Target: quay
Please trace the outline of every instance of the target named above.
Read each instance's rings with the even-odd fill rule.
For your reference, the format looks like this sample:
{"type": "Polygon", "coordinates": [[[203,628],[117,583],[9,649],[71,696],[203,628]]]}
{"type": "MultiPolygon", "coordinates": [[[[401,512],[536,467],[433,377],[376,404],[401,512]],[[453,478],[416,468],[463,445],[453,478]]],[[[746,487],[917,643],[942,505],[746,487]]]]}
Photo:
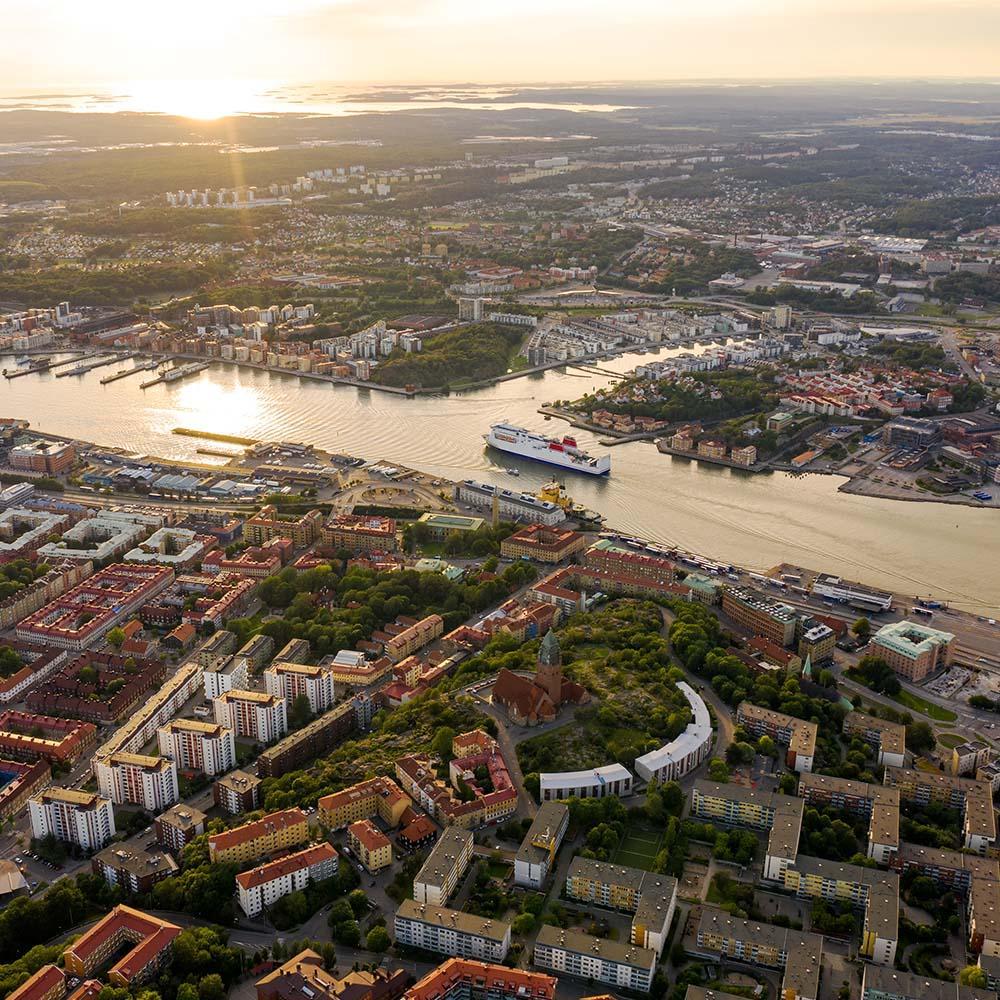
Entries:
{"type": "Polygon", "coordinates": [[[152,379],[139,384],[142,390],[161,383],[172,383],[200,372],[210,367],[210,363],[206,361],[193,363],[170,369],[152,379]]]}
{"type": "Polygon", "coordinates": [[[734,461],[728,458],[705,456],[693,451],[683,451],[672,448],[662,438],[655,441],[657,450],[665,454],[706,464],[722,466],[749,473],[763,473],[771,470],[771,466],[766,463],[757,463],[748,466],[734,461]]]}
{"type": "Polygon", "coordinates": [[[85,353],[76,353],[72,357],[59,361],[34,362],[28,367],[12,370],[4,370],[2,375],[9,380],[45,371],[53,370],[64,365],[71,364],[89,356],[85,353]]]}
{"type": "Polygon", "coordinates": [[[94,369],[112,364],[122,360],[128,360],[128,357],[121,359],[116,355],[108,356],[103,355],[93,360],[83,361],[74,368],[56,373],[56,378],[60,378],[84,374],[94,369]]]}
{"type": "Polygon", "coordinates": [[[162,362],[159,360],[155,359],[148,362],[137,365],[130,369],[122,369],[110,375],[104,376],[99,380],[102,385],[108,384],[144,371],[153,371],[157,369],[162,362]]]}

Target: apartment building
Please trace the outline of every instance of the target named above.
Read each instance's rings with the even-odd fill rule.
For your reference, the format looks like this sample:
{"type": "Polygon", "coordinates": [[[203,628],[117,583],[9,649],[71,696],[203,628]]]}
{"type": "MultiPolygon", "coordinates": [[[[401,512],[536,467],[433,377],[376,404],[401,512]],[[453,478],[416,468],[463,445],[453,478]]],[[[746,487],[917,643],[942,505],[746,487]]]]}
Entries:
{"type": "Polygon", "coordinates": [[[247,689],[249,683],[248,660],[244,657],[230,654],[213,658],[204,665],[203,672],[204,693],[206,700],[212,701],[228,691],[247,689]]]}
{"type": "Polygon", "coordinates": [[[335,698],[335,686],[332,673],[327,667],[288,662],[279,662],[275,660],[264,672],[265,690],[273,696],[285,699],[289,705],[298,697],[303,695],[309,700],[310,710],[314,713],[324,712],[333,706],[335,698]]]}
{"type": "Polygon", "coordinates": [[[205,832],[206,814],[196,808],[185,803],[178,803],[161,813],[154,821],[154,828],[156,840],[162,847],[178,855],[183,851],[184,847],[196,837],[205,832]]]}
{"type": "Polygon", "coordinates": [[[314,543],[319,536],[323,523],[323,513],[318,510],[312,510],[300,516],[279,513],[274,505],[266,505],[243,524],[243,537],[247,543],[254,546],[261,546],[277,538],[286,538],[292,541],[295,548],[304,548],[314,543]]]}
{"type": "Polygon", "coordinates": [[[212,634],[199,649],[197,656],[199,662],[204,668],[218,658],[228,656],[235,652],[237,647],[237,637],[234,633],[224,629],[219,629],[212,634]]]}
{"type": "Polygon", "coordinates": [[[979,878],[973,878],[967,901],[967,921],[969,936],[969,946],[972,951],[993,958],[1000,958],[1000,882],[979,878]]]}
{"type": "Polygon", "coordinates": [[[330,751],[361,725],[359,708],[361,704],[371,705],[370,699],[356,699],[343,702],[308,723],[300,729],[286,736],[276,744],[264,750],[258,758],[258,773],[263,777],[278,777],[330,751]]]}
{"type": "Polygon", "coordinates": [[[986,743],[979,741],[970,741],[953,748],[950,763],[950,774],[958,776],[976,775],[980,768],[989,763],[992,757],[992,750],[986,743]]]}
{"type": "Polygon", "coordinates": [[[820,623],[804,629],[799,639],[798,654],[803,663],[808,658],[813,665],[820,665],[830,661],[833,657],[836,646],[836,633],[827,625],[820,623]]]}
{"type": "Polygon", "coordinates": [[[114,986],[129,988],[143,984],[153,978],[169,961],[174,940],[182,931],[178,926],[127,906],[119,905],[73,942],[63,953],[63,961],[67,973],[80,977],[89,977],[99,970],[128,944],[133,945],[106,973],[107,980],[114,986]]]}
{"type": "Polygon", "coordinates": [[[997,839],[996,813],[993,807],[991,786],[986,782],[933,772],[886,767],[884,774],[884,783],[899,790],[901,799],[915,802],[919,805],[932,801],[963,811],[963,835],[965,848],[982,855],[995,846],[997,839]]]}
{"type": "Polygon", "coordinates": [[[541,889],[554,865],[556,856],[569,824],[569,808],[562,803],[543,800],[515,856],[514,879],[515,884],[526,888],[541,889]]]}
{"type": "Polygon", "coordinates": [[[883,766],[903,767],[905,762],[905,726],[857,711],[851,711],[844,717],[843,728],[844,735],[857,736],[876,749],[878,765],[883,766]]]}
{"type": "Polygon", "coordinates": [[[861,991],[861,1000],[994,1000],[995,994],[989,990],[965,986],[958,983],[924,977],[903,971],[865,964],[863,968],[861,991]]]}
{"type": "Polygon", "coordinates": [[[97,728],[93,723],[13,710],[0,712],[0,755],[16,760],[33,761],[42,759],[51,764],[73,764],[96,739],[97,728]]]}
{"type": "Polygon", "coordinates": [[[1000,862],[996,858],[984,857],[950,849],[939,849],[903,842],[891,862],[893,869],[903,874],[913,871],[930,878],[944,891],[954,891],[967,896],[975,881],[1000,882],[1000,862]]]}
{"type": "Polygon", "coordinates": [[[260,806],[259,789],[261,778],[237,768],[216,781],[213,786],[213,798],[216,804],[231,816],[256,810],[260,806]]]}
{"type": "Polygon", "coordinates": [[[304,890],[309,884],[333,877],[338,871],[339,855],[329,843],[323,842],[241,873],[235,877],[240,908],[249,917],[255,917],[288,893],[304,890]]]}
{"type": "MultiPolygon", "coordinates": [[[[431,971],[406,991],[404,1000],[555,1000],[557,979],[549,975],[464,959],[451,958],[431,971]]],[[[258,1000],[273,1000],[259,997],[258,1000]]]]}
{"type": "Polygon", "coordinates": [[[347,829],[349,847],[368,872],[373,874],[391,865],[393,858],[391,841],[368,819],[361,819],[350,824],[347,829]]]}
{"type": "Polygon", "coordinates": [[[818,729],[817,724],[743,701],[737,708],[737,722],[755,736],[768,735],[778,743],[787,747],[786,754],[786,764],[790,769],[801,772],[811,772],[814,760],[818,729]]]}
{"type": "Polygon", "coordinates": [[[650,949],[659,957],[665,944],[676,907],[677,881],[671,877],[577,856],[572,862],[567,875],[565,890],[568,898],[582,902],[633,913],[630,935],[631,944],[643,949],[650,949]]]}
{"type": "Polygon", "coordinates": [[[233,731],[235,737],[244,737],[266,744],[278,739],[287,732],[287,717],[285,700],[272,694],[252,691],[234,689],[221,694],[213,703],[216,723],[233,731]]]}
{"type": "Polygon", "coordinates": [[[198,771],[211,775],[225,773],[236,766],[235,738],[232,730],[214,723],[185,719],[174,719],[157,731],[158,745],[161,755],[174,760],[180,769],[198,771]]]}
{"type": "Polygon", "coordinates": [[[40,839],[51,833],[61,841],[78,846],[85,851],[93,851],[104,847],[116,832],[112,801],[97,794],[66,788],[50,787],[28,801],[28,807],[33,839],[40,839]]]}
{"type": "Polygon", "coordinates": [[[445,906],[459,887],[473,857],[474,836],[470,831],[456,827],[447,827],[443,831],[430,854],[414,879],[413,888],[413,899],[420,903],[438,907],[445,906]]]}
{"type": "Polygon", "coordinates": [[[533,964],[559,974],[604,984],[619,989],[642,993],[650,992],[658,955],[654,951],[621,942],[599,938],[572,929],[566,930],[545,923],[537,935],[533,952],[533,964]]]}
{"type": "Polygon", "coordinates": [[[394,663],[398,663],[424,646],[443,635],[443,618],[439,615],[433,614],[419,620],[401,617],[395,627],[389,625],[383,633],[376,633],[378,640],[382,642],[385,655],[394,663]]]}
{"type": "Polygon", "coordinates": [[[118,752],[99,759],[95,758],[93,768],[100,792],[119,805],[134,804],[153,814],[161,812],[179,800],[178,771],[176,762],[164,758],[124,752],[118,752]]]}
{"type": "Polygon", "coordinates": [[[823,944],[822,936],[738,918],[713,907],[705,906],[698,924],[696,941],[699,953],[713,958],[722,957],[752,965],[759,965],[783,970],[782,991],[783,1000],[817,1000],[823,944]]]}
{"type": "Polygon", "coordinates": [[[797,614],[794,608],[747,589],[727,586],[722,589],[722,611],[738,626],[751,635],[760,635],[783,647],[789,646],[794,639],[797,614]]]}
{"type": "Polygon", "coordinates": [[[315,951],[306,948],[258,981],[256,985],[257,1000],[352,1000],[398,1000],[403,995],[410,977],[404,969],[350,970],[340,979],[324,969],[322,957],[315,951]]]}
{"type": "Polygon", "coordinates": [[[553,527],[541,524],[532,524],[516,531],[500,542],[501,555],[506,558],[515,559],[529,559],[544,563],[555,564],[572,558],[578,553],[587,548],[587,537],[581,533],[565,528],[553,527]]]}
{"type": "Polygon", "coordinates": [[[369,553],[374,552],[389,553],[398,551],[397,527],[396,521],[389,517],[369,515],[336,514],[327,521],[320,531],[320,541],[324,548],[334,550],[345,550],[352,553],[369,553]]]}
{"type": "Polygon", "coordinates": [[[209,836],[208,844],[210,861],[222,863],[245,863],[262,856],[308,843],[310,834],[307,814],[297,807],[271,813],[250,823],[209,836]]]}
{"type": "Polygon", "coordinates": [[[869,648],[872,655],[884,660],[891,669],[911,683],[919,683],[929,675],[946,667],[951,663],[955,639],[953,634],[932,628],[920,623],[902,621],[885,625],[877,631],[870,641],[869,648]]]}
{"type": "Polygon", "coordinates": [[[260,633],[250,638],[236,653],[237,658],[245,660],[248,674],[252,675],[260,672],[274,655],[275,647],[274,639],[266,634],[260,633]]]}
{"type": "Polygon", "coordinates": [[[397,944],[456,957],[477,959],[492,962],[502,962],[509,951],[511,938],[510,924],[500,920],[485,918],[446,908],[430,906],[411,900],[403,900],[396,913],[394,923],[394,934],[397,944]]]}
{"type": "Polygon", "coordinates": [[[692,712],[693,720],[679,736],[661,747],[635,759],[635,768],[640,777],[648,782],[655,780],[662,783],[679,779],[701,764],[710,754],[714,735],[708,710],[703,700],[691,686],[683,681],[678,681],[675,686],[687,700],[692,712]]]}
{"type": "Polygon", "coordinates": [[[92,871],[113,887],[119,887],[129,893],[148,893],[156,883],[178,873],[180,868],[173,857],[156,848],[150,849],[122,844],[107,846],[92,857],[92,871]]]}
{"type": "MultiPolygon", "coordinates": [[[[65,973],[55,965],[50,964],[42,966],[18,987],[8,994],[7,1000],[64,1000],[68,992],[65,973]]],[[[102,985],[97,983],[99,989],[102,985]]],[[[78,1000],[75,993],[74,998],[78,1000]]]]}
{"type": "Polygon", "coordinates": [[[544,772],[540,774],[540,796],[542,802],[565,800],[572,798],[602,798],[610,796],[627,797],[633,793],[634,775],[623,765],[616,763],[584,771],[560,772],[544,772]]]}
{"type": "Polygon", "coordinates": [[[388,828],[396,828],[406,810],[412,806],[412,799],[389,777],[377,777],[362,782],[341,791],[321,797],[318,802],[318,818],[323,825],[332,830],[339,830],[358,820],[377,816],[388,828]]]}
{"type": "Polygon", "coordinates": [[[6,782],[0,790],[0,819],[12,818],[24,807],[29,800],[51,784],[52,772],[48,763],[42,760],[26,763],[7,760],[0,758],[0,775],[6,782]]]}

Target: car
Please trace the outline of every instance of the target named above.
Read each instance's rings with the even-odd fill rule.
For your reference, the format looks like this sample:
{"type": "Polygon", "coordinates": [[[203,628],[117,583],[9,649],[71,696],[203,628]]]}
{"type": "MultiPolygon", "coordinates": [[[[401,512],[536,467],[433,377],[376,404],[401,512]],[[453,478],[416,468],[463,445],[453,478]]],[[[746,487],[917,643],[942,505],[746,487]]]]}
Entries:
{"type": "Polygon", "coordinates": [[[14,860],[16,864],[20,865],[24,863],[22,857],[20,856],[15,856],[14,860]]]}

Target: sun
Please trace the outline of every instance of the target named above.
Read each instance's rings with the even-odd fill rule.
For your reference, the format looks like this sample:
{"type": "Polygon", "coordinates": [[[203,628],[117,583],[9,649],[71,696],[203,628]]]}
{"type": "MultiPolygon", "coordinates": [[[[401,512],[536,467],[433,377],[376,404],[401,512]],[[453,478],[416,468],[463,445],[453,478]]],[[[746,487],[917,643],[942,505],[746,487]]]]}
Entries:
{"type": "Polygon", "coordinates": [[[185,80],[147,81],[138,82],[128,88],[136,109],[206,121],[216,120],[231,115],[251,111],[255,105],[255,99],[264,86],[260,81],[222,80],[185,80]]]}

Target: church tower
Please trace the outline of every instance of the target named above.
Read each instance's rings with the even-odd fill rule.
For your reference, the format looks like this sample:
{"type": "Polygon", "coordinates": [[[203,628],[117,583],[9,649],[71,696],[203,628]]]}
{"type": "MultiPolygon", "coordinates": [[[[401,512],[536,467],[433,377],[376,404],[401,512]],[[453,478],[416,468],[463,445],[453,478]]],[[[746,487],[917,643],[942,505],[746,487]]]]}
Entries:
{"type": "Polygon", "coordinates": [[[556,708],[561,704],[563,679],[561,653],[558,640],[551,629],[543,639],[539,649],[535,682],[546,691],[556,708]]]}

